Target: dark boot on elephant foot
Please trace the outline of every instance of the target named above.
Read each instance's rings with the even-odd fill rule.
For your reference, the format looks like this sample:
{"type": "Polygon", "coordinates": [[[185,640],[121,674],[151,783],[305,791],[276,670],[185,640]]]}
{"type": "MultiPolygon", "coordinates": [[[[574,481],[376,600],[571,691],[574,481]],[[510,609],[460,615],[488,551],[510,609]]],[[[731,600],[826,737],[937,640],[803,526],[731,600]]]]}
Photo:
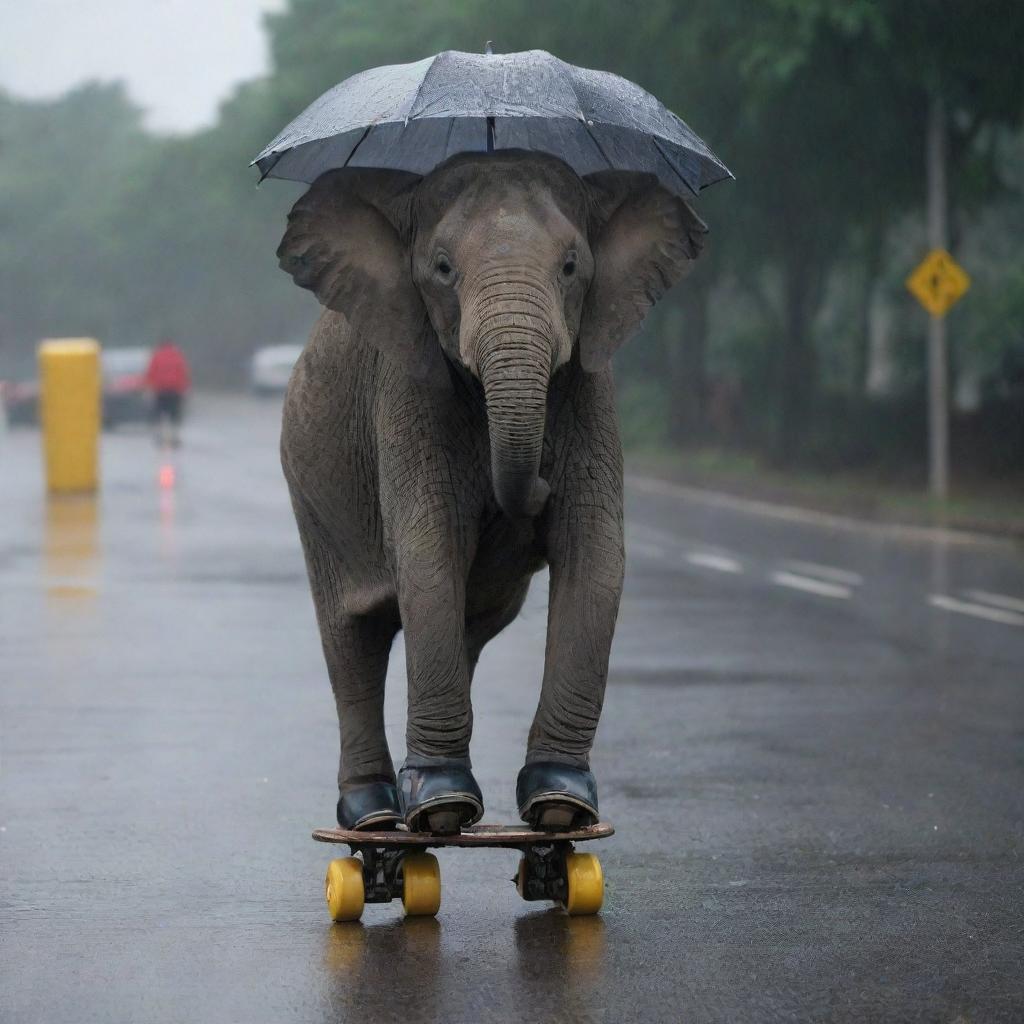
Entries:
{"type": "Polygon", "coordinates": [[[546,831],[558,831],[585,827],[596,823],[598,819],[598,808],[596,780],[589,770],[553,761],[536,761],[525,765],[519,773],[516,790],[517,804],[521,818],[535,829],[546,831]]]}
{"type": "Polygon", "coordinates": [[[483,798],[479,787],[471,772],[468,759],[409,758],[399,773],[398,789],[405,822],[410,831],[452,834],[479,821],[483,814],[483,798]]]}
{"type": "Polygon", "coordinates": [[[364,779],[343,784],[340,788],[340,798],[337,805],[337,819],[341,830],[392,830],[403,818],[394,781],[383,779],[364,779]]]}

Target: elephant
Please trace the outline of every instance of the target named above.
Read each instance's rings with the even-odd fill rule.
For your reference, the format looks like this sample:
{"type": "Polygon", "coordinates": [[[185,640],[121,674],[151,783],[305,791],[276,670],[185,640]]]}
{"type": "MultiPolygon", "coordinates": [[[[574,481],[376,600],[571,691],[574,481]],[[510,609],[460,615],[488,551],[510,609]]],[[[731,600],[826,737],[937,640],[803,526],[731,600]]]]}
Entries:
{"type": "Polygon", "coordinates": [[[646,173],[607,171],[581,177],[553,155],[511,150],[456,155],[424,176],[393,170],[343,168],[323,173],[293,206],[278,252],[279,265],[324,307],[293,372],[284,401],[280,455],[301,540],[340,728],[338,823],[343,829],[394,828],[450,833],[477,822],[483,814],[483,798],[470,766],[471,682],[482,648],[519,614],[532,575],[547,566],[550,576],[545,668],[516,794],[519,813],[534,829],[578,828],[598,820],[597,788],[588,760],[602,708],[624,573],[622,454],[614,402],[610,357],[700,254],[707,228],[688,204],[646,173]],[[405,761],[396,775],[385,735],[382,700],[390,649],[399,629],[405,636],[408,712],[405,761]]]}

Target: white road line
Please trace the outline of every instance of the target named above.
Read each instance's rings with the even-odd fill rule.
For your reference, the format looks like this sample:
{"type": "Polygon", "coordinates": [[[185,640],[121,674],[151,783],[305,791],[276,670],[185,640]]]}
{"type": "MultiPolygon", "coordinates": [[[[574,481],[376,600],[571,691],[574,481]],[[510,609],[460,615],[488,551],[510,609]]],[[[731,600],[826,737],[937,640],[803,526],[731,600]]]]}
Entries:
{"type": "Polygon", "coordinates": [[[791,569],[837,583],[855,587],[863,584],[864,580],[860,574],[849,570],[841,569],[812,562],[790,560],[783,563],[791,569]]]}
{"type": "Polygon", "coordinates": [[[833,583],[840,583],[848,587],[859,587],[865,580],[859,572],[852,572],[848,569],[839,569],[829,565],[822,565],[818,562],[807,562],[785,561],[782,564],[789,568],[817,577],[822,580],[827,580],[833,583]]]}
{"type": "Polygon", "coordinates": [[[700,567],[734,574],[743,572],[742,565],[734,558],[724,555],[708,552],[692,552],[686,555],[686,560],[690,563],[700,567]]]}
{"type": "Polygon", "coordinates": [[[1024,614],[1024,600],[1008,596],[981,590],[969,590],[965,591],[967,597],[974,601],[1011,611],[1024,614]]]}
{"type": "Polygon", "coordinates": [[[1024,615],[979,604],[960,600],[947,595],[933,594],[928,597],[928,602],[931,606],[952,612],[968,615],[998,623],[1017,626],[1024,626],[1024,615]]]}
{"type": "Polygon", "coordinates": [[[770,574],[770,581],[778,585],[791,588],[820,596],[838,599],[849,599],[852,595],[852,590],[847,586],[825,582],[808,577],[784,571],[775,571],[770,574]]]}
{"type": "Polygon", "coordinates": [[[638,491],[677,498],[711,507],[722,508],[784,521],[823,527],[830,530],[848,530],[901,540],[935,543],[1011,548],[1014,542],[1005,538],[939,527],[928,527],[858,520],[851,517],[758,500],[741,498],[734,495],[698,487],[676,484],[653,478],[627,474],[626,484],[638,491]]]}

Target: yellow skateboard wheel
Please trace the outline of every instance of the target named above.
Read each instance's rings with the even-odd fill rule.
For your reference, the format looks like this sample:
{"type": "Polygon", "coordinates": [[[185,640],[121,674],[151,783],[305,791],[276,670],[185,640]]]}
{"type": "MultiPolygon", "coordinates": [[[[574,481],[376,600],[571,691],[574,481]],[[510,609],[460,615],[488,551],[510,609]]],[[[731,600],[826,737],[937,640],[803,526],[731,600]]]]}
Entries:
{"type": "Polygon", "coordinates": [[[403,884],[403,904],[407,916],[433,916],[438,912],[441,900],[440,872],[437,858],[432,854],[424,852],[407,854],[402,862],[403,884]]]}
{"type": "Polygon", "coordinates": [[[566,911],[573,916],[595,915],[602,907],[604,891],[603,873],[599,860],[594,854],[588,853],[571,852],[566,855],[567,896],[565,904],[566,911]]]}
{"type": "Polygon", "coordinates": [[[362,861],[357,856],[332,860],[328,865],[325,881],[325,894],[330,916],[335,922],[359,920],[364,908],[364,886],[362,861]]]}

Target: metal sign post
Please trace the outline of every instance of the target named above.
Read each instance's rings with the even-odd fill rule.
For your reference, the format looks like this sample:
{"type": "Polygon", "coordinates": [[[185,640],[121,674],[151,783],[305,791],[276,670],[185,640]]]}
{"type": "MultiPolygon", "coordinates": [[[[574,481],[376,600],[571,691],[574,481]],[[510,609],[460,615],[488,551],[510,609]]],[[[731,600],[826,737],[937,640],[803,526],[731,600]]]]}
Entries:
{"type": "Polygon", "coordinates": [[[947,347],[945,315],[970,286],[970,278],[947,251],[947,193],[945,160],[946,142],[944,105],[940,97],[934,97],[930,104],[927,142],[928,232],[931,251],[906,280],[906,285],[930,315],[928,338],[929,424],[929,486],[933,498],[946,500],[949,488],[947,347]]]}

